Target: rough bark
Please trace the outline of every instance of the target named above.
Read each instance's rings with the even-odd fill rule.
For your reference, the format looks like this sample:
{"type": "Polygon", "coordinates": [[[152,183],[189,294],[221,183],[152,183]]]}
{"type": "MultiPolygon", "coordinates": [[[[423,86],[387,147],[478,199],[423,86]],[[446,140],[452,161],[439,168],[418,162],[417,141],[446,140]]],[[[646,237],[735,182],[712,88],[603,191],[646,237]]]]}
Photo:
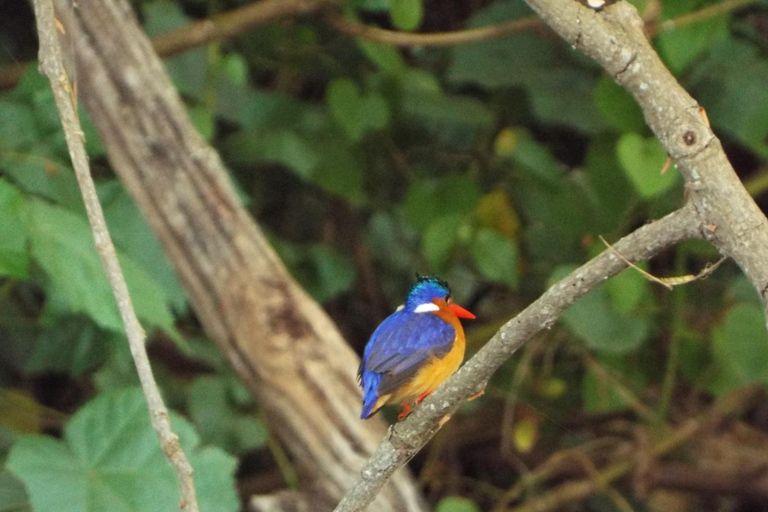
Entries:
{"type": "MultiPolygon", "coordinates": [[[[173,86],[125,0],[82,2],[73,10],[70,0],[56,0],[57,16],[65,26],[76,61],[79,94],[107,150],[111,164],[155,231],[184,285],[203,326],[253,392],[268,415],[271,431],[279,437],[292,455],[315,511],[333,507],[353,480],[361,464],[372,453],[385,428],[378,420],[363,422],[357,416],[361,399],[354,376],[359,361],[328,316],[292,279],[251,218],[238,201],[217,153],[196,133],[173,86]]],[[[376,510],[423,510],[421,499],[408,473],[402,473],[376,502],[376,510]]]]}

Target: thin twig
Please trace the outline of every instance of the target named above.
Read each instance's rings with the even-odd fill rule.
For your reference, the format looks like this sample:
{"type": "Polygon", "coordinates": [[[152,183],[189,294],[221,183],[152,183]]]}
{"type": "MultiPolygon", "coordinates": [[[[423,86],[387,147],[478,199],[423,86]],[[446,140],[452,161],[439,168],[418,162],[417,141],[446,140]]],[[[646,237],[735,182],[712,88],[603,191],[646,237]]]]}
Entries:
{"type": "Polygon", "coordinates": [[[535,28],[545,28],[544,24],[537,16],[533,16],[488,26],[470,29],[448,32],[422,33],[410,33],[384,29],[378,27],[350,21],[338,14],[330,14],[325,17],[329,24],[339,31],[345,34],[393,46],[403,47],[422,46],[426,47],[449,46],[492,39],[535,28]]]}
{"type": "Polygon", "coordinates": [[[178,438],[172,431],[168,414],[153,375],[145,347],[145,334],[134,311],[131,300],[105,220],[90,171],[87,154],[84,145],[82,132],[71,92],[72,88],[63,66],[62,56],[55,25],[56,21],[52,0],[33,0],[40,44],[39,54],[40,68],[50,81],[76,176],[83,198],[96,247],[115,297],[141,384],[149,410],[151,422],[159,437],[161,448],[174,467],[181,487],[182,499],[180,505],[186,512],[198,512],[198,507],[193,478],[193,470],[180,445],[178,438]]]}

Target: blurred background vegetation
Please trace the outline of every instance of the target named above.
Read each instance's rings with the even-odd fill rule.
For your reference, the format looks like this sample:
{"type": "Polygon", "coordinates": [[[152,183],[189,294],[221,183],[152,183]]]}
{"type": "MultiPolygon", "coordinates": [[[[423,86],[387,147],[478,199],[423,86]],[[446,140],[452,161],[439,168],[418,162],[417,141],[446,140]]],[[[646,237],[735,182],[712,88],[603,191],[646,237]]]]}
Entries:
{"type": "MultiPolygon", "coordinates": [[[[479,315],[468,327],[469,355],[556,279],[606,248],[598,237],[612,241],[683,204],[682,180],[673,168],[661,175],[666,158],[631,97],[592,63],[539,23],[473,43],[398,47],[350,35],[361,24],[404,32],[454,32],[533,16],[522,0],[351,0],[335,10],[280,20],[165,60],[199,132],[220,151],[242,199],[297,280],[323,305],[359,352],[376,325],[400,304],[416,273],[438,275],[451,283],[456,301],[479,315]]],[[[637,439],[665,435],[730,391],[753,383],[768,384],[768,337],[758,296],[731,262],[724,263],[711,277],[668,291],[629,269],[573,305],[558,325],[530,343],[496,375],[483,398],[465,406],[411,465],[430,501],[441,512],[503,511],[569,480],[602,471],[637,450],[661,455],[637,439]],[[577,450],[587,462],[564,472],[550,469],[557,455],[577,450]]],[[[113,510],[115,495],[130,501],[131,510],[170,510],[177,505],[176,484],[157,454],[144,456],[155,445],[117,312],[96,254],[48,85],[32,64],[16,84],[0,95],[0,511],[53,510],[113,510]],[[120,452],[124,477],[117,481],[101,459],[110,449],[120,452]],[[91,501],[72,490],[82,484],[91,501]],[[166,504],[146,497],[163,494],[166,504]]],[[[181,287],[150,230],[110,168],[102,147],[86,119],[86,138],[103,205],[140,316],[149,335],[149,348],[160,383],[191,454],[204,510],[237,510],[249,495],[297,485],[291,462],[270,435],[270,426],[198,324],[181,287]]],[[[746,187],[764,209],[768,203],[768,1],[637,0],[653,42],[666,64],[703,107],[746,187]]],[[[759,510],[768,497],[704,498],[699,491],[640,492],[630,479],[571,503],[570,510],[759,510]]],[[[148,35],[160,34],[247,4],[244,0],[132,0],[148,35]]],[[[11,83],[10,69],[36,57],[33,15],[25,0],[6,0],[0,10],[0,82],[11,83]]],[[[720,256],[707,244],[692,241],[665,253],[643,268],[659,276],[693,275],[720,256]]],[[[724,453],[768,454],[768,403],[752,407],[742,426],[755,436],[751,445],[737,438],[724,453]]],[[[667,457],[707,469],[699,444],[682,443],[667,457]]],[[[717,468],[738,471],[750,464],[737,456],[717,458],[717,468]]]]}

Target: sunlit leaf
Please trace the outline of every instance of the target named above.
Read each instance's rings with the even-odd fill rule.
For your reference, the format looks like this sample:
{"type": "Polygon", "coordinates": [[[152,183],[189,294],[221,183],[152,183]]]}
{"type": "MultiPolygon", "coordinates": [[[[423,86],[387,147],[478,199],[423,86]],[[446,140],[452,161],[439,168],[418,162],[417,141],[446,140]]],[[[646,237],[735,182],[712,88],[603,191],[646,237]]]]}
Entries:
{"type": "Polygon", "coordinates": [[[619,140],[616,147],[618,159],[623,169],[634,185],[638,193],[646,199],[655,197],[662,194],[673,187],[680,179],[679,173],[673,167],[664,174],[660,173],[667,159],[667,155],[660,143],[654,138],[645,138],[635,133],[625,133],[619,140]]]}

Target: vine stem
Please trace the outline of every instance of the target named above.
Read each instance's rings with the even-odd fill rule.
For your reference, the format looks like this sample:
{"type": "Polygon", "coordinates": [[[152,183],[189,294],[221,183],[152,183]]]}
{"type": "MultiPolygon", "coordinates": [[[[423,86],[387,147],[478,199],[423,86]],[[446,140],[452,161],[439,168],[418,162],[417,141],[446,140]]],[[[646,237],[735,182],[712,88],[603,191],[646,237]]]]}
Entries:
{"type": "Polygon", "coordinates": [[[97,251],[114,294],[149,411],[151,423],[158,436],[162,450],[174,467],[181,489],[180,507],[187,512],[199,512],[193,477],[193,469],[181,447],[178,437],[172,430],[168,412],[161,396],[151,368],[145,346],[146,335],[135,313],[124,276],[121,270],[116,251],[107,227],[103,212],[91,174],[82,131],[76,108],[76,94],[64,66],[58,31],[66,36],[66,29],[56,18],[51,0],[33,0],[40,46],[39,51],[40,70],[49,79],[61,121],[75,174],[84,202],[97,251]]]}

